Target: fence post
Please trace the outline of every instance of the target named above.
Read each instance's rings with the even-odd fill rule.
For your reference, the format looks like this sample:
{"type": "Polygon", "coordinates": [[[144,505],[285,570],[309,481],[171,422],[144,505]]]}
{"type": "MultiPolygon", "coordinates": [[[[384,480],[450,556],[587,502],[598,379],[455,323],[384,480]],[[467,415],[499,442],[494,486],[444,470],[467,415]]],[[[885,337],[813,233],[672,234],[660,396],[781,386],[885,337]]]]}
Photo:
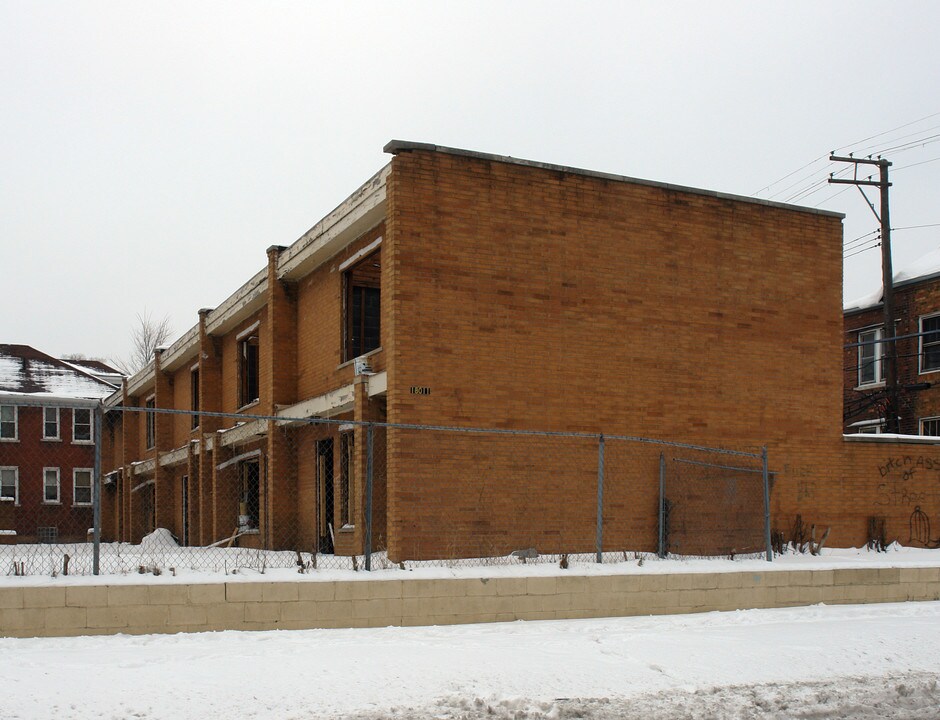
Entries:
{"type": "Polygon", "coordinates": [[[765,531],[766,553],[766,559],[769,563],[773,561],[773,553],[771,533],[770,507],[769,484],[768,459],[767,446],[762,446],[762,468],[765,514],[765,531]]]}
{"type": "Polygon", "coordinates": [[[665,550],[665,461],[664,454],[662,451],[660,455],[659,496],[658,521],[658,549],[657,554],[659,558],[665,558],[665,550]]]}
{"type": "Polygon", "coordinates": [[[603,525],[603,499],[605,439],[603,434],[599,435],[598,456],[598,470],[596,528],[596,563],[602,563],[603,525]]]}
{"type": "Polygon", "coordinates": [[[370,424],[367,427],[367,461],[364,504],[365,523],[364,546],[364,562],[366,571],[371,571],[372,533],[372,505],[373,483],[373,443],[374,425],[370,424]]]}
{"type": "Polygon", "coordinates": [[[93,519],[93,575],[99,575],[100,567],[101,512],[101,483],[102,455],[101,448],[104,434],[102,405],[100,401],[95,407],[93,412],[94,452],[94,463],[92,489],[93,519]]]}

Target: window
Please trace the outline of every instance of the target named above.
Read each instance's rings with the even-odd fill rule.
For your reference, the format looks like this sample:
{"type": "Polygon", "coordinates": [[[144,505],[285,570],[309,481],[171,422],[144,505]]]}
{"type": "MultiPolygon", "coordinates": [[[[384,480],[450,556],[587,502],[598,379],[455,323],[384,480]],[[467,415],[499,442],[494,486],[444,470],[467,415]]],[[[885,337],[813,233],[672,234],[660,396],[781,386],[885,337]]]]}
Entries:
{"type": "Polygon", "coordinates": [[[155,445],[155,425],[156,413],[151,411],[155,408],[155,397],[151,396],[145,400],[145,433],[146,449],[152,449],[155,445]]]}
{"type": "Polygon", "coordinates": [[[259,356],[258,339],[257,335],[251,335],[239,341],[238,346],[239,370],[239,406],[243,407],[257,401],[259,397],[259,356]]]}
{"type": "Polygon", "coordinates": [[[18,439],[17,415],[17,407],[10,405],[0,405],[0,440],[12,440],[14,441],[18,439]]]}
{"type": "Polygon", "coordinates": [[[59,468],[44,468],[43,473],[43,502],[49,504],[58,504],[61,502],[60,489],[60,473],[59,468]]]}
{"type": "Polygon", "coordinates": [[[60,440],[59,412],[59,408],[55,407],[45,407],[43,410],[43,440],[60,440]]]}
{"type": "Polygon", "coordinates": [[[12,502],[17,505],[19,504],[18,489],[18,467],[0,467],[0,502],[12,502]]]}
{"type": "Polygon", "coordinates": [[[92,483],[93,471],[90,469],[75,469],[73,473],[73,505],[78,506],[88,506],[92,505],[92,483]]]}
{"type": "Polygon", "coordinates": [[[352,267],[344,274],[345,292],[345,326],[344,361],[348,361],[380,347],[381,282],[381,252],[377,251],[352,267]]]}
{"type": "Polygon", "coordinates": [[[927,436],[936,436],[940,437],[940,417],[932,417],[928,418],[924,418],[920,419],[920,435],[927,436]]]}
{"type": "Polygon", "coordinates": [[[190,383],[191,389],[191,408],[192,412],[191,421],[191,428],[195,429],[200,425],[198,412],[200,408],[199,401],[199,371],[198,366],[194,366],[191,371],[190,383]]]}
{"type": "Polygon", "coordinates": [[[241,499],[239,505],[239,511],[238,526],[243,529],[259,529],[260,509],[260,464],[258,459],[240,462],[239,467],[239,472],[241,484],[241,499]]]}
{"type": "Polygon", "coordinates": [[[353,526],[351,495],[354,484],[355,471],[354,432],[345,432],[340,434],[340,521],[343,527],[349,527],[353,526]]]}
{"type": "Polygon", "coordinates": [[[73,442],[93,442],[92,419],[92,411],[89,409],[73,409],[73,442]]]}
{"type": "Polygon", "coordinates": [[[868,421],[860,422],[855,424],[855,434],[882,434],[884,429],[884,424],[882,420],[874,420],[872,421],[868,421]]]}
{"type": "Polygon", "coordinates": [[[920,359],[920,372],[927,372],[940,370],[940,315],[920,318],[920,359]]]}
{"type": "Polygon", "coordinates": [[[859,344],[858,351],[858,386],[881,383],[883,379],[882,368],[883,344],[883,332],[881,328],[859,332],[858,339],[859,344]]]}

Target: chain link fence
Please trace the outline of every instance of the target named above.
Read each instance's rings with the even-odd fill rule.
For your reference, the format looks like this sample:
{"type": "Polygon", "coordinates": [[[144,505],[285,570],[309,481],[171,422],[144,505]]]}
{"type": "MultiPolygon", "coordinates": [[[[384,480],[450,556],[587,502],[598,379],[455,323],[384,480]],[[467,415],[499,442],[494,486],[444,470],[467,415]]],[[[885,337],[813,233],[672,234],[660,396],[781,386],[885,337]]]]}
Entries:
{"type": "Polygon", "coordinates": [[[89,404],[84,407],[17,407],[19,436],[0,445],[0,573],[21,575],[167,573],[171,574],[343,570],[552,562],[562,564],[632,559],[639,554],[728,555],[766,552],[769,493],[766,455],[624,436],[409,425],[331,419],[191,412],[153,408],[106,408],[89,404]]]}
{"type": "Polygon", "coordinates": [[[662,557],[672,554],[687,557],[766,555],[770,559],[769,501],[772,476],[766,470],[763,457],[702,451],[697,453],[662,453],[660,457],[659,543],[658,554],[662,557]]]}

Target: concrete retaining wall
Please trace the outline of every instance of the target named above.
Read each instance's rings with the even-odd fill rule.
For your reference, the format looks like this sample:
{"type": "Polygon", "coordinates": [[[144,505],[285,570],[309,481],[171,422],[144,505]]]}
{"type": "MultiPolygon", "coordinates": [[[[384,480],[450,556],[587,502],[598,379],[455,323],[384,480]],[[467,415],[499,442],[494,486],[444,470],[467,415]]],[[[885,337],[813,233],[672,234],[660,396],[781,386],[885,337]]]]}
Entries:
{"type": "Polygon", "coordinates": [[[261,582],[253,581],[207,584],[78,585],[0,588],[0,635],[25,637],[125,633],[165,633],[222,630],[252,630],[419,625],[683,613],[817,604],[838,604],[940,599],[940,568],[885,568],[806,571],[565,576],[517,578],[261,582]]]}

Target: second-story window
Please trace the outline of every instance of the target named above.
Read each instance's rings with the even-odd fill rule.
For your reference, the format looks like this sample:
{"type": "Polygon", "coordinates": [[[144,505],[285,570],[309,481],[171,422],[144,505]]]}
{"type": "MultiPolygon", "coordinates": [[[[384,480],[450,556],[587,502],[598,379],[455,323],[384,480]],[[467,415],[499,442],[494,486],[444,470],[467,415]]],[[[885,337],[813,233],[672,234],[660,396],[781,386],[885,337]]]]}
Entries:
{"type": "Polygon", "coordinates": [[[858,350],[858,386],[881,383],[883,380],[882,364],[883,350],[883,332],[881,328],[877,328],[860,332],[858,336],[859,345],[858,350]]]}
{"type": "Polygon", "coordinates": [[[60,479],[60,472],[59,468],[44,468],[43,473],[43,502],[49,504],[57,504],[61,502],[60,479]]]}
{"type": "Polygon", "coordinates": [[[348,361],[380,347],[381,286],[381,251],[377,251],[368,256],[348,270],[344,274],[345,294],[345,329],[344,360],[348,361]]]}
{"type": "Polygon", "coordinates": [[[0,405],[0,440],[18,440],[17,414],[17,407],[12,405],[0,405]]]}
{"type": "Polygon", "coordinates": [[[92,469],[74,469],[73,474],[73,505],[78,506],[85,506],[92,505],[93,501],[92,489],[93,485],[93,473],[92,469]]]}
{"type": "Polygon", "coordinates": [[[72,429],[74,442],[88,443],[93,441],[92,414],[92,410],[85,408],[76,408],[72,410],[73,420],[73,427],[72,429]]]}
{"type": "Polygon", "coordinates": [[[148,410],[145,414],[146,449],[152,449],[155,445],[155,427],[156,413],[149,411],[155,409],[155,397],[151,396],[145,400],[145,409],[148,410]]]}
{"type": "Polygon", "coordinates": [[[199,399],[199,385],[200,379],[198,366],[192,368],[190,380],[191,390],[191,408],[192,412],[191,421],[191,428],[194,429],[199,426],[199,412],[200,408],[199,399]]]}
{"type": "Polygon", "coordinates": [[[920,372],[926,372],[940,370],[940,315],[934,315],[920,318],[920,359],[920,372]]]}
{"type": "Polygon", "coordinates": [[[259,354],[258,337],[254,334],[239,340],[238,346],[239,376],[239,406],[243,407],[259,400],[259,354]]]}
{"type": "Polygon", "coordinates": [[[60,412],[58,407],[45,407],[43,410],[43,439],[48,440],[56,440],[60,439],[60,429],[59,422],[60,412]]]}

